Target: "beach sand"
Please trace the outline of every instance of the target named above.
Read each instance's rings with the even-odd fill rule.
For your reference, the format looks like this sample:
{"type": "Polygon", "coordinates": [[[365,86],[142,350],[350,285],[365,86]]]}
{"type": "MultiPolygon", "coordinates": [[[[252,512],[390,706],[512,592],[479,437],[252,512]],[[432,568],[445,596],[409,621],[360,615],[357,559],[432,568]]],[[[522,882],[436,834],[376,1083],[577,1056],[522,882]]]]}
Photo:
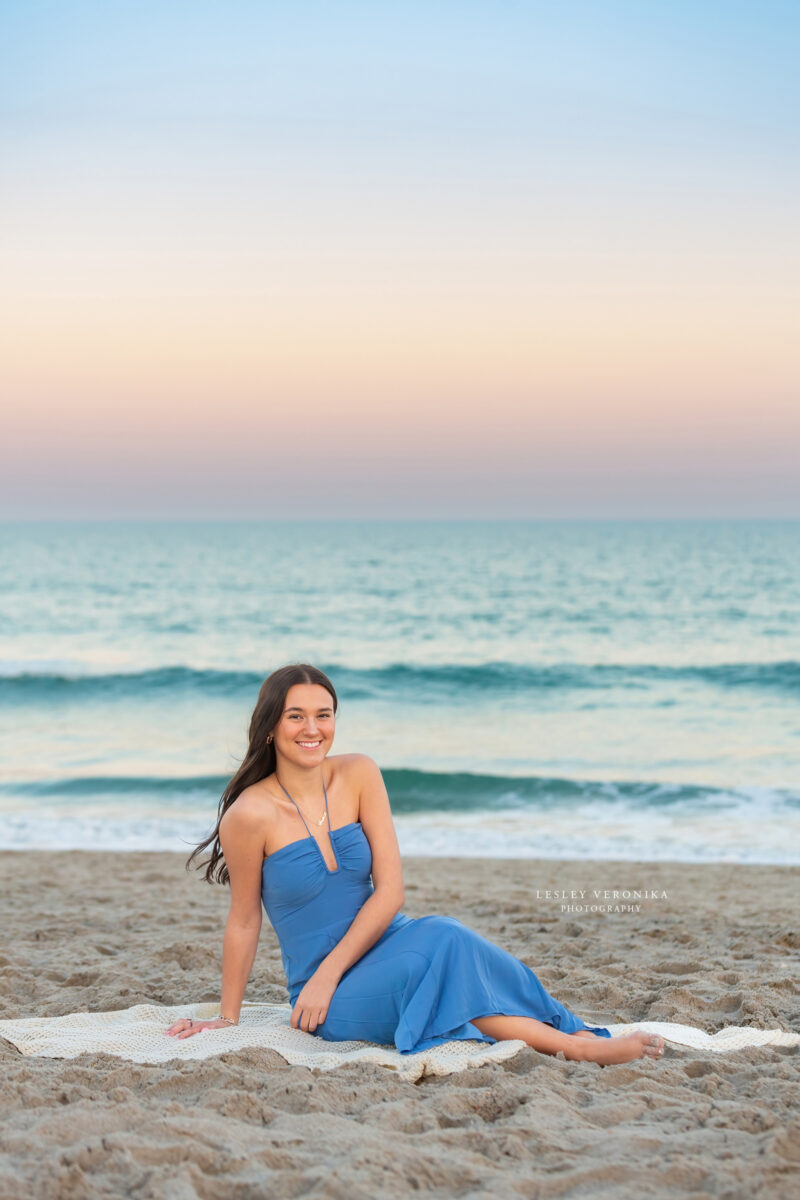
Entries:
{"type": "MultiPolygon", "coordinates": [[[[605,1068],[541,1055],[528,1047],[504,1063],[410,1084],[381,1067],[352,1065],[326,1073],[288,1065],[273,1051],[246,1051],[203,1060],[147,1067],[96,1054],[69,1061],[24,1057],[0,1039],[0,1198],[118,1197],[237,1200],[261,1197],[492,1196],[553,1197],[787,1197],[800,1194],[800,1113],[797,1108],[798,1049],[751,1048],[722,1055],[668,1046],[664,1058],[605,1068]]],[[[800,943],[800,872],[794,868],[418,858],[404,860],[407,915],[450,914],[528,962],[551,992],[590,1023],[666,1020],[695,1025],[710,1033],[730,1024],[800,1031],[797,960],[800,943]],[[560,894],[584,889],[588,905],[639,905],[639,911],[562,912],[562,905],[583,902],[560,894]],[[617,888],[659,893],[645,900],[590,894],[617,888]]],[[[135,1004],[218,1000],[221,942],[229,892],[185,873],[178,854],[69,852],[2,852],[1,1015],[9,1018],[128,1007],[135,1004]]],[[[247,999],[287,1002],[277,942],[266,918],[247,999]]]]}

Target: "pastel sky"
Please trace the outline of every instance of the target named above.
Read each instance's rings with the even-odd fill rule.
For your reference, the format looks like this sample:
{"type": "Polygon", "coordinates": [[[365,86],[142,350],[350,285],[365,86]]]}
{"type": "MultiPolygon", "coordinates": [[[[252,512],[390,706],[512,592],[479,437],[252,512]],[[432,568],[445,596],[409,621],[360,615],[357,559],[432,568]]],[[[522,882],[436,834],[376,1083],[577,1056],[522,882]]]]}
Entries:
{"type": "Polygon", "coordinates": [[[800,338],[798,328],[798,8],[795,3],[681,0],[524,3],[373,0],[369,3],[39,2],[5,0],[0,19],[0,183],[2,192],[0,516],[10,518],[800,516],[800,338]]]}

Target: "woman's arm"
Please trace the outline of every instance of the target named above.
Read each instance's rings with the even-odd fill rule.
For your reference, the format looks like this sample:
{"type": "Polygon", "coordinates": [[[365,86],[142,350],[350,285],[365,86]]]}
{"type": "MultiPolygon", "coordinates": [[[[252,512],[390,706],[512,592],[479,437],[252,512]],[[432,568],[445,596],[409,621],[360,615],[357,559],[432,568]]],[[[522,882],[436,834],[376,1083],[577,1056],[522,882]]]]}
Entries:
{"type": "Polygon", "coordinates": [[[343,937],[321,963],[319,969],[338,979],[379,939],[401,907],[405,900],[400,853],[386,788],[378,765],[366,755],[357,755],[353,764],[354,781],[359,793],[359,820],[372,850],[372,876],[374,891],[359,911],[343,937]]]}
{"type": "MultiPolygon", "coordinates": [[[[220,1016],[232,1022],[238,1022],[242,1001],[256,953],[262,920],[261,893],[264,835],[264,818],[261,804],[249,798],[246,789],[225,814],[220,822],[219,837],[228,870],[231,893],[230,907],[223,942],[220,1016]]],[[[227,1022],[219,1019],[209,1021],[180,1018],[166,1031],[168,1035],[183,1039],[200,1032],[205,1028],[225,1028],[227,1022]]]]}
{"type": "Polygon", "coordinates": [[[221,819],[219,833],[220,842],[229,874],[230,892],[230,906],[223,942],[221,999],[220,1015],[238,1022],[243,997],[255,957],[262,923],[262,905],[261,894],[264,836],[264,819],[262,805],[250,803],[247,788],[221,819]]]}
{"type": "Polygon", "coordinates": [[[375,944],[386,930],[403,903],[402,899],[398,900],[376,890],[363,905],[343,937],[320,964],[315,973],[331,980],[337,985],[343,974],[375,944]]]}
{"type": "Polygon", "coordinates": [[[359,819],[370,844],[372,855],[373,893],[364,903],[342,938],[323,960],[299,994],[290,1018],[291,1026],[311,1032],[324,1022],[330,1002],[342,975],[378,941],[404,902],[401,860],[388,797],[381,773],[374,761],[363,755],[353,756],[353,782],[359,793],[359,819]]]}

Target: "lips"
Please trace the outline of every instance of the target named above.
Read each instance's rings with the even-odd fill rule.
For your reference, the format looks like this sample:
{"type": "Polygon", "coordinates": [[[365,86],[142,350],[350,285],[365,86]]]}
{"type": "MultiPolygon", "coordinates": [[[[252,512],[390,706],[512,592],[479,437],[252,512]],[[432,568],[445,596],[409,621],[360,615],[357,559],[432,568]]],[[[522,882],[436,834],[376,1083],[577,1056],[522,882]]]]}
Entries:
{"type": "Polygon", "coordinates": [[[303,748],[310,750],[316,749],[322,744],[321,739],[313,742],[308,742],[298,741],[297,744],[303,748]]]}

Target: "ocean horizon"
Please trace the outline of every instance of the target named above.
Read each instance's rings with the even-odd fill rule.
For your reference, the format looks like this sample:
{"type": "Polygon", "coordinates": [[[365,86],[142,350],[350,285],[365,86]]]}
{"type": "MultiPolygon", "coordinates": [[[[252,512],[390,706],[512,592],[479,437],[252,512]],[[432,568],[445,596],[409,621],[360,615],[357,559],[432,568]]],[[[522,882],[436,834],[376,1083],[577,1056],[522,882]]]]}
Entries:
{"type": "Polygon", "coordinates": [[[341,700],[333,753],[360,751],[373,757],[384,771],[403,854],[692,862],[797,863],[800,859],[800,521],[743,519],[550,520],[25,521],[0,525],[0,705],[4,711],[0,741],[0,848],[186,850],[213,829],[219,796],[244,754],[247,725],[263,678],[286,662],[311,661],[329,675],[341,700]]]}

